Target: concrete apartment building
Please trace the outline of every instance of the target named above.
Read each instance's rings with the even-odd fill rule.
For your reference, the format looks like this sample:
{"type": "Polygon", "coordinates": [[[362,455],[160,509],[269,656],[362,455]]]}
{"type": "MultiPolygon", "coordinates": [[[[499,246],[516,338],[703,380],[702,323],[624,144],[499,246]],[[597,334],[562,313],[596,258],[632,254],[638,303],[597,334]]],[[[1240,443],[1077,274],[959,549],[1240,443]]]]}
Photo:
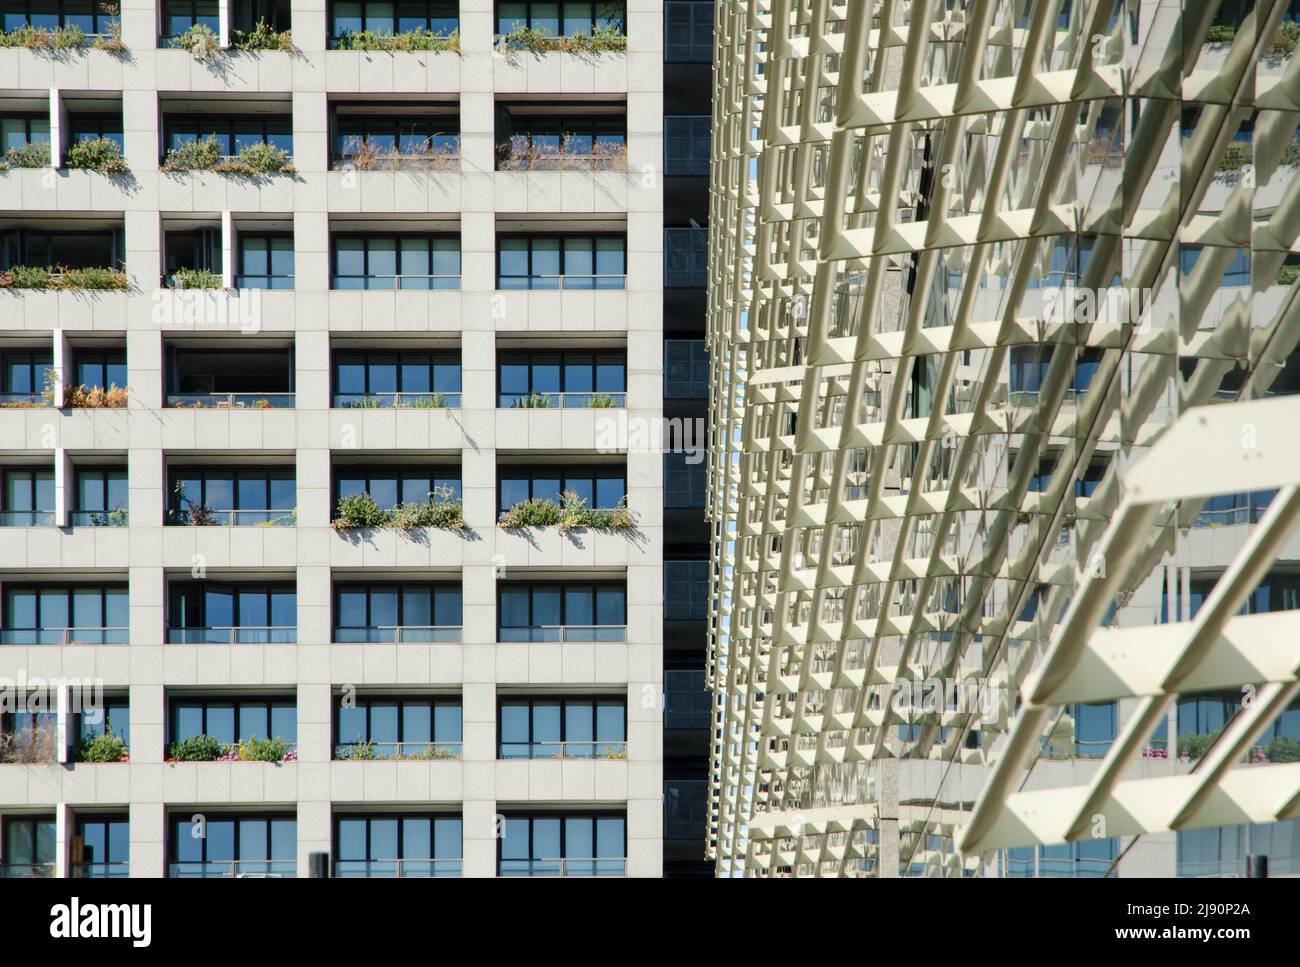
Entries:
{"type": "MultiPolygon", "coordinates": [[[[3,709],[10,761],[0,764],[0,872],[13,876],[307,876],[310,853],[329,852],[336,876],[655,875],[663,874],[664,468],[658,448],[628,445],[629,427],[657,425],[664,412],[664,5],[657,0],[598,3],[416,2],[233,3],[228,0],[129,1],[82,29],[102,36],[118,18],[124,53],[92,42],[68,51],[0,47],[0,116],[9,148],[49,142],[47,164],[0,171],[0,344],[6,405],[1,407],[0,676],[12,696],[49,691],[48,707],[3,709]],[[565,488],[611,511],[625,495],[635,529],[497,527],[501,512],[565,488]],[[169,152],[211,134],[227,160],[251,143],[283,147],[293,172],[161,171],[169,152]],[[625,51],[502,50],[497,39],[519,27],[570,37],[610,30],[626,36],[625,51]],[[339,50],[340,35],[409,33],[458,31],[459,50],[339,50]],[[125,174],[69,168],[71,147],[100,137],[121,144],[125,174]],[[465,527],[391,527],[392,508],[427,500],[439,514],[460,499],[465,527]],[[292,32],[292,51],[228,49],[261,19],[292,32]],[[33,284],[23,266],[124,270],[126,290],[100,289],[74,270],[33,284]],[[375,526],[331,527],[344,500],[366,493],[388,518],[375,526]],[[212,25],[220,50],[191,52],[166,46],[195,23],[212,25]],[[85,762],[85,750],[111,733],[125,740],[130,761],[85,762]],[[202,747],[205,735],[223,747],[218,761],[167,761],[183,739],[202,747]],[[94,405],[81,389],[127,387],[125,407],[94,405]],[[103,715],[79,707],[83,684],[101,687],[103,715]],[[53,730],[46,762],[29,748],[43,728],[53,730]]],[[[4,2],[5,30],[81,23],[71,3],[4,2]]]]}
{"type": "Polygon", "coordinates": [[[1293,640],[1300,625],[1300,462],[1292,430],[1300,416],[1300,327],[1297,7],[1285,2],[1142,0],[721,0],[716,24],[709,349],[712,364],[710,508],[716,575],[709,666],[720,730],[714,745],[711,835],[719,874],[759,876],[1240,876],[1267,860],[1269,876],[1300,874],[1300,693],[1293,640]]]}

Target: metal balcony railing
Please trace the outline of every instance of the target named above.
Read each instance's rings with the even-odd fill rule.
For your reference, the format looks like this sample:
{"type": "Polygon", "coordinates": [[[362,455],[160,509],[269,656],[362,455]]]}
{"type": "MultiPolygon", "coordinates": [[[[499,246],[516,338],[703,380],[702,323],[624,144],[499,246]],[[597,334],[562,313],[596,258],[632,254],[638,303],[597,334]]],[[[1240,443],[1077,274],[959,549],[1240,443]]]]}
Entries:
{"type": "Polygon", "coordinates": [[[384,291],[397,289],[420,291],[459,290],[461,286],[461,275],[456,275],[369,274],[371,275],[334,275],[332,288],[336,290],[373,290],[384,291]]]}
{"type": "Polygon", "coordinates": [[[462,625],[433,625],[427,626],[407,625],[403,626],[340,627],[334,628],[333,639],[334,643],[460,643],[462,625]]]}
{"type": "Polygon", "coordinates": [[[102,863],[83,863],[71,865],[71,878],[89,879],[94,878],[129,878],[129,862],[125,861],[102,863]]]}
{"type": "Polygon", "coordinates": [[[52,402],[46,398],[43,392],[11,392],[9,393],[0,393],[0,406],[10,405],[25,406],[51,406],[52,402]]]}
{"type": "Polygon", "coordinates": [[[235,287],[239,289],[294,290],[294,274],[240,274],[235,276],[235,287]]]}
{"type": "Polygon", "coordinates": [[[0,879],[54,878],[55,863],[51,861],[39,863],[8,863],[0,864],[0,879]]]}
{"type": "Polygon", "coordinates": [[[227,861],[214,861],[176,862],[168,865],[168,878],[295,878],[297,870],[296,860],[259,860],[227,861]]]}
{"type": "Polygon", "coordinates": [[[453,760],[462,758],[462,741],[434,741],[412,741],[390,742],[362,741],[336,744],[334,752],[335,759],[345,760],[394,759],[444,759],[453,760]]]}
{"type": "Polygon", "coordinates": [[[264,627],[240,626],[238,627],[191,627],[181,628],[169,627],[167,633],[167,642],[174,644],[296,644],[296,626],[270,626],[264,627]]]}
{"type": "MultiPolygon", "coordinates": [[[[206,510],[211,517],[211,526],[293,526],[296,522],[294,508],[280,509],[210,509],[206,510]]],[[[171,510],[169,514],[168,524],[185,525],[192,525],[191,512],[183,510],[171,510]]]]}
{"type": "Polygon", "coordinates": [[[461,406],[461,392],[441,392],[437,390],[425,392],[397,392],[362,394],[334,394],[332,405],[336,408],[403,408],[426,409],[457,408],[461,406]]]}
{"type": "Polygon", "coordinates": [[[253,393],[217,393],[167,394],[165,403],[167,407],[190,408],[249,408],[258,409],[291,408],[295,407],[295,394],[291,392],[253,393]]]}
{"type": "Polygon", "coordinates": [[[28,510],[26,511],[0,511],[0,527],[17,527],[50,526],[54,525],[54,510],[28,510]]]}
{"type": "Polygon", "coordinates": [[[605,625],[566,625],[542,626],[500,627],[497,641],[501,643],[526,642],[562,642],[575,643],[608,642],[626,642],[626,625],[603,624],[605,625]]]}
{"type": "Polygon", "coordinates": [[[499,408],[525,408],[548,409],[586,408],[624,408],[626,404],[626,392],[537,392],[529,393],[499,394],[499,408]]]}
{"type": "Polygon", "coordinates": [[[625,760],[627,756],[627,744],[625,740],[598,740],[594,741],[537,741],[525,743],[501,743],[499,747],[499,759],[598,759],[625,760]]]}
{"type": "Polygon", "coordinates": [[[127,511],[123,509],[88,511],[73,511],[68,514],[68,522],[70,526],[127,526],[129,519],[127,511]]]}
{"type": "Polygon", "coordinates": [[[559,275],[498,276],[497,290],[623,290],[626,286],[626,274],[585,275],[563,274],[559,275]]]}
{"type": "Polygon", "coordinates": [[[626,858],[547,858],[525,859],[500,859],[498,863],[498,875],[504,877],[579,877],[612,876],[621,877],[626,875],[626,858]]]}
{"type": "Polygon", "coordinates": [[[0,644],[32,645],[37,644],[127,644],[129,629],[124,627],[79,627],[77,628],[9,628],[0,630],[0,644]]]}
{"type": "Polygon", "coordinates": [[[335,860],[332,874],[337,878],[407,878],[460,877],[462,873],[462,862],[461,858],[447,859],[405,859],[359,860],[335,860]]]}

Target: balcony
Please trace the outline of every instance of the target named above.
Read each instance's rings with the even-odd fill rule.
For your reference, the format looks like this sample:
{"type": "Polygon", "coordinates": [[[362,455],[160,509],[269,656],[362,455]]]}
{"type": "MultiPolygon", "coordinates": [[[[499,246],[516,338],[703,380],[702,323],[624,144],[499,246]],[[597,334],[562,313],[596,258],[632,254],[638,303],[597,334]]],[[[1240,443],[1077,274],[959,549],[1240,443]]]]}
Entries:
{"type": "Polygon", "coordinates": [[[498,629],[498,643],[516,643],[520,642],[539,643],[550,642],[569,643],[626,642],[626,625],[546,625],[515,627],[503,625],[498,629]]]}
{"type": "Polygon", "coordinates": [[[293,347],[279,340],[269,340],[261,349],[227,348],[227,343],[189,343],[169,344],[165,350],[167,386],[164,402],[166,406],[179,408],[254,409],[291,408],[295,406],[293,355],[293,347]]]}
{"type": "Polygon", "coordinates": [[[54,510],[26,510],[24,511],[0,511],[0,527],[17,527],[54,526],[54,510]]]}
{"type": "Polygon", "coordinates": [[[498,353],[498,407],[506,409],[591,409],[622,408],[626,407],[626,352],[618,350],[599,351],[562,349],[531,351],[512,350],[501,347],[498,353]]]}
{"type": "MultiPolygon", "coordinates": [[[[125,254],[124,233],[120,218],[114,220],[102,217],[80,217],[69,215],[42,219],[35,223],[14,224],[7,220],[0,222],[0,288],[50,290],[121,291],[127,289],[127,279],[121,268],[125,254]]],[[[40,384],[15,390],[6,385],[7,392],[40,393],[44,386],[40,384]]]]}
{"type": "Polygon", "coordinates": [[[168,627],[167,632],[167,642],[172,644],[296,644],[296,626],[234,626],[214,627],[168,627]]]}
{"type": "Polygon", "coordinates": [[[296,485],[294,468],[284,467],[238,467],[177,465],[169,468],[171,501],[166,521],[170,525],[199,526],[294,526],[296,522],[296,485]]]}
{"type": "Polygon", "coordinates": [[[333,642],[338,643],[461,643],[462,629],[461,625],[404,625],[397,626],[346,627],[342,626],[333,628],[333,642]]]}
{"type": "Polygon", "coordinates": [[[419,878],[448,877],[457,878],[462,875],[462,859],[384,859],[380,860],[336,860],[333,867],[333,875],[338,878],[419,878]]]}
{"type": "Polygon", "coordinates": [[[332,154],[331,167],[335,170],[378,171],[454,171],[460,168],[461,143],[458,107],[455,101],[432,101],[368,102],[353,100],[335,100],[331,105],[332,154]]]}
{"type": "Polygon", "coordinates": [[[498,752],[500,759],[518,759],[627,760],[627,742],[621,741],[536,741],[524,743],[501,743],[498,752]]]}
{"type": "Polygon", "coordinates": [[[592,643],[626,641],[626,593],[623,585],[614,583],[502,583],[498,589],[498,643],[528,642],[592,643]]]}
{"type": "Polygon", "coordinates": [[[459,760],[462,756],[462,741],[400,741],[390,742],[366,740],[354,742],[339,742],[334,747],[335,760],[359,761],[380,760],[459,760]]]}
{"type": "Polygon", "coordinates": [[[515,104],[499,104],[498,108],[506,116],[498,124],[498,142],[496,152],[496,166],[498,171],[606,171],[627,170],[626,104],[597,103],[564,103],[552,105],[523,102],[515,104]]]}
{"type": "Polygon", "coordinates": [[[163,173],[177,175],[199,171],[253,178],[265,178],[276,175],[292,175],[293,136],[290,98],[286,95],[243,95],[211,93],[198,100],[195,95],[161,95],[163,155],[160,160],[163,173]]]}
{"type": "Polygon", "coordinates": [[[557,3],[521,0],[517,2],[497,2],[495,46],[504,51],[526,51],[536,54],[548,52],[597,53],[606,52],[625,52],[627,48],[626,28],[627,24],[626,4],[622,2],[578,3],[562,7],[557,3]]]}
{"type": "Polygon", "coordinates": [[[461,404],[461,369],[459,351],[451,349],[423,348],[407,344],[394,343],[391,348],[339,348],[334,352],[332,405],[336,408],[355,409],[430,409],[459,408],[461,404]]]}
{"type": "Polygon", "coordinates": [[[55,865],[53,861],[35,863],[6,863],[0,864],[0,879],[18,879],[53,878],[55,874],[55,865]]]}
{"type": "Polygon", "coordinates": [[[62,645],[85,644],[128,644],[129,628],[123,627],[105,627],[23,628],[7,627],[0,630],[0,644],[27,645],[40,645],[47,644],[62,645]]]}
{"type": "Polygon", "coordinates": [[[594,234],[535,235],[499,234],[497,241],[497,290],[560,290],[623,290],[626,286],[626,236],[621,234],[594,234]]]}
{"type": "Polygon", "coordinates": [[[622,877],[626,875],[626,858],[602,858],[499,859],[498,864],[498,876],[505,877],[622,877]]]}
{"type": "Polygon", "coordinates": [[[120,861],[116,862],[92,863],[78,863],[70,865],[70,873],[72,878],[81,879],[103,879],[126,878],[130,876],[130,866],[129,861],[120,861]]]}
{"type": "Polygon", "coordinates": [[[451,291],[461,289],[461,253],[459,236],[447,233],[409,232],[398,235],[371,233],[363,234],[335,234],[331,241],[332,259],[332,288],[336,290],[393,291],[451,291]]]}
{"type": "Polygon", "coordinates": [[[21,409],[53,406],[53,395],[49,388],[55,379],[49,338],[44,338],[38,344],[33,342],[11,343],[0,346],[0,408],[17,408],[21,409]]]}
{"type": "Polygon", "coordinates": [[[459,51],[458,4],[453,0],[416,0],[402,4],[399,11],[393,3],[377,0],[353,0],[332,3],[329,11],[327,47],[339,50],[408,52],[425,51],[459,51]]]}
{"type": "Polygon", "coordinates": [[[336,618],[332,640],[339,644],[374,643],[460,643],[462,628],[462,599],[460,586],[452,584],[422,584],[413,582],[398,584],[338,584],[334,594],[334,611],[336,618]]]}
{"type": "Polygon", "coordinates": [[[167,873],[168,878],[190,879],[197,878],[295,878],[297,874],[297,860],[222,860],[201,862],[176,862],[168,864],[167,873]]]}

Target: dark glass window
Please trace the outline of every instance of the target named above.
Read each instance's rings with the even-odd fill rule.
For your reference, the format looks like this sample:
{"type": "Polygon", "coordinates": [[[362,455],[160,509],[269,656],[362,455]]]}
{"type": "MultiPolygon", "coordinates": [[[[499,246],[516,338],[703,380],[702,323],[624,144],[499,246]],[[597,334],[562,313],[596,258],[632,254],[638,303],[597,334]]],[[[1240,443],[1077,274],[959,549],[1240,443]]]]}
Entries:
{"type": "Polygon", "coordinates": [[[330,30],[330,46],[338,46],[339,37],[366,32],[378,35],[387,35],[422,30],[446,37],[459,29],[457,0],[335,0],[331,5],[330,30]]]}
{"type": "Polygon", "coordinates": [[[41,143],[50,144],[50,129],[48,116],[43,114],[8,114],[0,118],[0,155],[12,149],[19,149],[29,144],[41,143]]]}
{"type": "Polygon", "coordinates": [[[335,587],[334,596],[335,627],[333,639],[337,642],[459,642],[462,620],[462,594],[459,586],[450,584],[343,584],[335,587]]]}
{"type": "Polygon", "coordinates": [[[665,174],[669,176],[705,176],[709,175],[711,134],[711,117],[704,115],[665,116],[665,174]]]}
{"type": "Polygon", "coordinates": [[[4,839],[3,861],[0,865],[6,877],[21,877],[52,876],[58,848],[56,821],[53,816],[6,816],[3,823],[4,839]]]}
{"type": "Polygon", "coordinates": [[[221,155],[235,157],[244,147],[265,143],[281,149],[291,155],[293,149],[292,122],[289,117],[259,117],[255,115],[230,116],[214,115],[173,115],[164,118],[164,154],[185,144],[209,138],[217,139],[221,155]]]}
{"type": "Polygon", "coordinates": [[[76,143],[91,140],[105,140],[115,143],[120,151],[124,151],[124,142],[122,122],[120,114],[78,114],[71,116],[71,142],[76,143]]]}
{"type": "Polygon", "coordinates": [[[217,0],[163,0],[163,37],[168,38],[177,37],[196,25],[206,25],[215,34],[220,32],[217,0]]]}
{"type": "Polygon", "coordinates": [[[296,593],[292,585],[246,586],[205,582],[173,584],[169,590],[168,642],[175,643],[296,643],[296,593]]]}
{"type": "Polygon", "coordinates": [[[383,236],[335,236],[333,243],[333,289],[404,290],[454,290],[460,288],[461,260],[459,236],[450,235],[417,235],[383,236]]]}
{"type": "Polygon", "coordinates": [[[1,399],[5,402],[32,402],[42,399],[52,367],[52,354],[47,352],[15,351],[0,352],[3,382],[1,399]]]}
{"type": "Polygon", "coordinates": [[[501,583],[498,592],[498,642],[580,641],[589,642],[624,641],[626,636],[626,598],[624,585],[612,583],[501,583]]]}
{"type": "Polygon", "coordinates": [[[403,503],[423,503],[433,498],[459,500],[461,496],[460,468],[454,465],[440,466],[421,465],[408,467],[370,467],[336,466],[334,505],[337,513],[338,501],[348,497],[367,493],[380,508],[391,509],[403,503]]]}
{"type": "Polygon", "coordinates": [[[462,738],[462,710],[459,698],[384,696],[351,700],[337,707],[335,721],[335,758],[460,758],[462,738]]]}
{"type": "Polygon", "coordinates": [[[707,228],[664,228],[665,288],[703,288],[707,286],[708,233],[707,228]]]}
{"type": "Polygon", "coordinates": [[[334,875],[338,877],[456,877],[461,875],[462,841],[462,821],[460,816],[420,814],[356,815],[343,814],[335,817],[334,875]]]}
{"type": "Polygon", "coordinates": [[[575,408],[595,406],[623,406],[625,402],[626,378],[626,352],[586,352],[557,350],[550,352],[501,352],[498,357],[498,406],[504,408],[537,406],[575,408]]]}
{"type": "Polygon", "coordinates": [[[89,229],[74,232],[24,228],[0,229],[0,269],[7,269],[18,265],[51,268],[121,268],[124,251],[124,234],[122,229],[89,229]]]}
{"type": "Polygon", "coordinates": [[[537,2],[526,0],[523,2],[497,2],[497,34],[507,35],[518,29],[528,29],[553,36],[572,36],[592,33],[594,29],[626,32],[626,3],[601,0],[582,2],[537,2]]]}
{"type": "Polygon", "coordinates": [[[498,874],[502,876],[622,876],[625,872],[626,842],[626,820],[623,814],[508,815],[504,817],[503,835],[498,841],[498,874]]]}
{"type": "Polygon", "coordinates": [[[77,350],[74,354],[75,376],[76,384],[87,389],[96,387],[106,389],[112,387],[125,388],[127,384],[127,370],[125,349],[103,351],[93,350],[77,350]]]}
{"type": "Polygon", "coordinates": [[[175,878],[295,877],[297,865],[296,820],[293,816],[206,815],[199,821],[188,814],[182,817],[172,817],[169,827],[168,855],[169,861],[168,876],[175,878]]]}
{"type": "Polygon", "coordinates": [[[693,454],[671,452],[664,455],[664,506],[672,508],[703,508],[706,502],[707,480],[707,463],[702,452],[693,454]]]}
{"type": "Polygon", "coordinates": [[[461,373],[459,353],[452,351],[393,351],[389,352],[341,351],[334,356],[334,406],[343,408],[361,406],[426,406],[441,405],[455,407],[460,405],[461,373]]]}
{"type": "Polygon", "coordinates": [[[626,754],[626,698],[502,698],[498,705],[499,759],[569,758],[624,758],[626,754]]]}
{"type": "Polygon", "coordinates": [[[209,523],[213,524],[253,526],[292,523],[296,499],[296,481],[294,468],[256,467],[247,468],[178,466],[170,469],[168,522],[175,524],[209,523]]]}
{"type": "Polygon", "coordinates": [[[2,16],[3,28],[7,33],[27,25],[52,31],[62,26],[77,26],[87,35],[108,34],[112,24],[120,22],[116,4],[101,4],[79,0],[17,0],[7,4],[2,16]]]}
{"type": "Polygon", "coordinates": [[[294,251],[292,235],[281,234],[271,235],[253,235],[240,233],[240,243],[238,273],[236,279],[236,288],[292,290],[294,286],[294,251]]]}
{"type": "Polygon", "coordinates": [[[701,620],[708,618],[709,608],[710,579],[709,561],[664,561],[664,595],[665,607],[664,616],[666,620],[701,620]]]}
{"type": "Polygon", "coordinates": [[[127,644],[129,623],[128,595],[126,585],[105,587],[80,585],[66,586],[37,585],[33,586],[7,586],[4,591],[4,630],[0,632],[0,642],[7,644],[77,643],[88,644],[106,643],[127,644]]]}
{"type": "Polygon", "coordinates": [[[0,470],[0,477],[3,481],[2,497],[0,501],[0,524],[7,526],[49,526],[54,523],[55,497],[54,470],[6,468],[0,470]]]}
{"type": "Polygon", "coordinates": [[[665,339],[665,384],[664,395],[666,399],[707,399],[709,387],[709,360],[704,339],[665,339]]]}
{"type": "Polygon", "coordinates": [[[621,289],[625,287],[626,264],[625,253],[626,241],[624,236],[499,236],[497,288],[505,290],[520,289],[621,289]]]}
{"type": "Polygon", "coordinates": [[[558,503],[563,492],[573,492],[586,501],[586,506],[594,508],[615,508],[626,498],[626,473],[624,468],[603,468],[588,466],[549,467],[504,467],[498,473],[498,510],[503,513],[519,503],[532,499],[543,499],[558,503]]]}
{"type": "Polygon", "coordinates": [[[281,738],[291,745],[297,742],[297,713],[295,700],[283,698],[252,699],[204,698],[178,698],[170,701],[169,724],[169,742],[173,743],[204,735],[228,745],[253,739],[281,738]]]}
{"type": "Polygon", "coordinates": [[[665,4],[665,61],[680,63],[710,63],[713,55],[713,29],[714,3],[709,0],[669,0],[665,4]]]}
{"type": "Polygon", "coordinates": [[[80,861],[75,860],[76,843],[74,845],[73,876],[85,878],[123,878],[129,876],[129,822],[125,816],[109,817],[77,817],[76,836],[80,842],[80,861]]]}

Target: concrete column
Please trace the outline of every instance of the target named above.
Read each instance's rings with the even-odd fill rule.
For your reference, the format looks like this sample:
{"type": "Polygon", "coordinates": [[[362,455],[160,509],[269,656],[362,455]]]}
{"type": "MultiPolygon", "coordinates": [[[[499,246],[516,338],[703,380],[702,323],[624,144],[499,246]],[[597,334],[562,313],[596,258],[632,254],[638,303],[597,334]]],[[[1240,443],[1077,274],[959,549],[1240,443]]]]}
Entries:
{"type": "Polygon", "coordinates": [[[229,0],[218,0],[218,9],[219,27],[218,34],[221,48],[229,48],[231,44],[232,30],[230,4],[229,0]]]}
{"type": "MultiPolygon", "coordinates": [[[[135,792],[129,810],[129,851],[130,873],[133,878],[162,878],[166,871],[165,837],[166,813],[162,800],[161,775],[159,773],[156,788],[150,790],[158,799],[148,801],[136,797],[135,792]]],[[[131,754],[134,760],[134,747],[131,754]]]]}
{"type": "Polygon", "coordinates": [[[70,863],[70,841],[75,828],[71,810],[67,802],[59,802],[56,808],[56,832],[55,877],[61,879],[69,877],[70,863]]]}
{"type": "Polygon", "coordinates": [[[61,329],[56,329],[53,334],[52,345],[52,358],[53,368],[58,377],[52,388],[53,392],[53,406],[60,409],[65,406],[65,388],[71,377],[71,368],[72,354],[65,331],[61,329]]]}
{"type": "Polygon", "coordinates": [[[228,210],[223,210],[221,216],[222,285],[225,289],[230,290],[235,288],[235,233],[232,213],[228,210]]]}
{"type": "Polygon", "coordinates": [[[50,168],[58,170],[62,165],[63,159],[70,140],[71,132],[70,119],[59,88],[50,88],[50,168]]]}

